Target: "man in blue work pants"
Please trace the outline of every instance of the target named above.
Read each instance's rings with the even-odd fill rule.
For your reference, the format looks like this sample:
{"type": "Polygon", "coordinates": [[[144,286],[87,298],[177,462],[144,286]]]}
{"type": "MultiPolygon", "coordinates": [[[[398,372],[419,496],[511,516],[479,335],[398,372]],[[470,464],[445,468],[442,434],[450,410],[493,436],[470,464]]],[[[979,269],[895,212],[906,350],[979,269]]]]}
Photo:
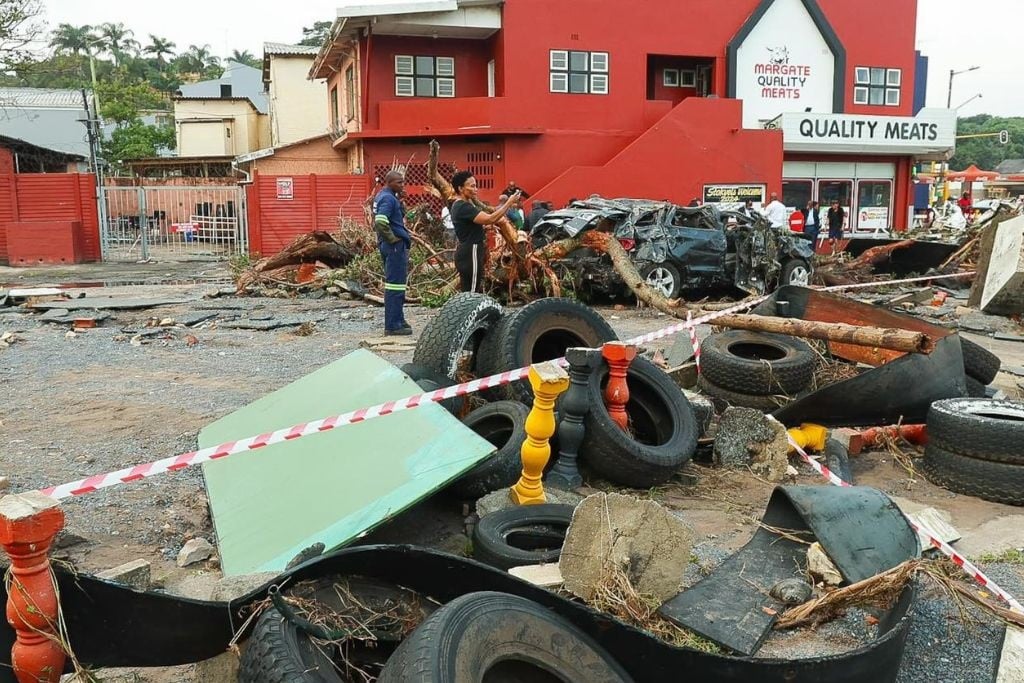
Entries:
{"type": "Polygon", "coordinates": [[[378,246],[384,262],[385,274],[384,296],[385,304],[385,336],[408,336],[412,334],[412,329],[404,319],[404,306],[408,267],[408,251],[411,244],[411,237],[404,225],[404,215],[399,197],[404,189],[404,177],[401,172],[392,170],[384,178],[384,187],[378,194],[373,202],[374,229],[378,236],[378,246]]]}

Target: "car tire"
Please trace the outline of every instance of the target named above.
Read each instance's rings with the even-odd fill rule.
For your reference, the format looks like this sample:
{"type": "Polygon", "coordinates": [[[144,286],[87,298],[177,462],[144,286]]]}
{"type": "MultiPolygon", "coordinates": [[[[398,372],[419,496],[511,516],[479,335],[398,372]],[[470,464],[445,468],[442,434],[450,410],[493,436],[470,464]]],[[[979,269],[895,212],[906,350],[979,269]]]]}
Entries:
{"type": "Polygon", "coordinates": [[[587,634],[549,609],[522,597],[497,592],[477,592],[461,596],[441,607],[408,637],[389,660],[378,679],[378,683],[451,683],[455,682],[560,680],[569,683],[628,683],[631,679],[621,666],[587,634]]]}
{"type": "Polygon", "coordinates": [[[681,274],[678,268],[669,262],[648,264],[641,270],[640,274],[646,284],[663,295],[667,299],[674,299],[678,298],[682,288],[681,274]]]}
{"type": "MultiPolygon", "coordinates": [[[[573,347],[595,348],[617,339],[616,333],[600,314],[580,302],[563,298],[544,298],[528,304],[511,315],[503,316],[493,334],[486,334],[479,354],[482,374],[491,375],[562,357],[567,349],[573,347]]],[[[518,381],[495,389],[494,394],[504,399],[518,400],[532,405],[533,393],[528,381],[518,381]]]]}
{"type": "Polygon", "coordinates": [[[790,286],[810,287],[813,273],[812,268],[808,262],[802,259],[791,259],[783,265],[780,275],[779,286],[790,286]]]}
{"type": "Polygon", "coordinates": [[[239,683],[341,683],[345,680],[339,675],[332,660],[318,647],[314,644],[310,637],[289,621],[275,608],[269,608],[259,617],[240,660],[238,678],[239,683]]]}
{"type": "Polygon", "coordinates": [[[461,422],[495,447],[495,452],[455,481],[448,489],[451,493],[464,498],[478,498],[499,489],[512,486],[518,479],[522,469],[521,448],[526,437],[525,424],[530,409],[518,401],[497,401],[472,411],[461,422]]]}
{"type": "MultiPolygon", "coordinates": [[[[424,393],[446,388],[455,384],[451,379],[439,374],[425,366],[413,363],[408,363],[400,367],[402,372],[411,378],[424,393]]],[[[441,401],[438,403],[456,417],[461,415],[466,405],[466,397],[455,397],[441,401]]]]}
{"type": "Polygon", "coordinates": [[[950,452],[978,459],[1024,466],[1024,403],[1012,401],[983,398],[952,398],[934,402],[929,409],[927,417],[927,429],[929,441],[950,452]]]}
{"type": "Polygon", "coordinates": [[[721,388],[743,394],[760,395],[782,394],[795,395],[809,386],[812,381],[815,363],[815,354],[805,342],[790,336],[735,330],[731,330],[706,337],[701,346],[702,371],[710,383],[721,388]]]}
{"type": "Polygon", "coordinates": [[[608,378],[608,367],[602,363],[592,371],[587,386],[590,409],[585,418],[585,434],[579,450],[585,462],[597,473],[611,482],[636,488],[647,488],[667,482],[693,455],[696,449],[699,427],[693,410],[683,392],[665,372],[643,357],[637,357],[629,366],[627,378],[630,394],[626,409],[630,419],[631,432],[625,431],[609,416],[602,394],[608,378]]]}
{"type": "Polygon", "coordinates": [[[791,400],[781,395],[760,395],[744,394],[727,390],[713,384],[702,375],[698,380],[698,387],[700,391],[712,399],[718,412],[723,412],[726,407],[743,407],[756,409],[768,413],[774,412],[791,400]]]}
{"type": "Polygon", "coordinates": [[[989,385],[994,381],[1001,367],[1001,361],[997,356],[978,344],[961,336],[960,340],[965,372],[969,376],[974,378],[984,385],[989,385]]]}
{"type": "Polygon", "coordinates": [[[551,563],[558,561],[565,538],[566,531],[572,519],[574,505],[540,504],[515,507],[484,515],[473,529],[473,557],[478,561],[503,570],[518,566],[551,563]]]}
{"type": "Polygon", "coordinates": [[[933,483],[954,492],[975,497],[994,502],[1018,506],[1024,505],[1024,466],[969,457],[952,452],[930,441],[925,450],[922,469],[927,478],[933,483]]]}
{"type": "Polygon", "coordinates": [[[499,303],[486,295],[475,293],[459,293],[444,304],[425,327],[417,342],[413,357],[413,363],[427,367],[436,373],[455,381],[459,381],[459,371],[475,372],[477,365],[477,350],[485,334],[500,317],[503,310],[499,303]],[[467,364],[465,357],[467,353],[471,356],[467,364]]]}
{"type": "Polygon", "coordinates": [[[965,375],[966,389],[966,396],[972,398],[986,398],[987,396],[986,385],[971,375],[965,375]]]}

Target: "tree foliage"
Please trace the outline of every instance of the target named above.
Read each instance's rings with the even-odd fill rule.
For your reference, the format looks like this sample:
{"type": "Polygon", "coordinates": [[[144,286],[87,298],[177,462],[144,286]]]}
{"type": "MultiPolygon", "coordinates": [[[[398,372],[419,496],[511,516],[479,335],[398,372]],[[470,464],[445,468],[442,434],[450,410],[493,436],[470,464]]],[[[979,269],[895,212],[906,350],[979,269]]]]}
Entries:
{"type": "Polygon", "coordinates": [[[173,126],[164,126],[148,125],[137,119],[114,129],[109,138],[105,139],[101,146],[103,156],[107,162],[116,166],[128,160],[154,157],[159,155],[161,151],[174,149],[175,143],[175,132],[173,126]]]}
{"type": "Polygon", "coordinates": [[[319,47],[325,43],[330,34],[334,22],[328,21],[317,21],[310,27],[303,27],[303,39],[298,43],[298,45],[319,47]]]}
{"type": "Polygon", "coordinates": [[[43,8],[38,0],[0,0],[0,71],[5,72],[26,61],[29,56],[28,47],[39,38],[43,35],[43,26],[39,18],[43,8]]]}
{"type": "Polygon", "coordinates": [[[982,134],[996,134],[1005,129],[1009,135],[1009,144],[1001,144],[996,136],[958,139],[956,152],[950,163],[950,167],[955,170],[962,170],[973,164],[984,170],[992,170],[1004,160],[1024,158],[1024,117],[996,117],[984,114],[958,119],[958,136],[982,134]]]}

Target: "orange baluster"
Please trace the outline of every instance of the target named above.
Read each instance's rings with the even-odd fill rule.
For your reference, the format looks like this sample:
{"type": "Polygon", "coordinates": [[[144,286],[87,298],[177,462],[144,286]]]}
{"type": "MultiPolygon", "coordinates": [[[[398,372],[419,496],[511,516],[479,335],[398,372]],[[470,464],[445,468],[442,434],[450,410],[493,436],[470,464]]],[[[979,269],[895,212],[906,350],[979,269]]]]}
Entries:
{"type": "Polygon", "coordinates": [[[66,655],[57,634],[58,600],[51,575],[48,552],[56,534],[64,527],[64,514],[57,501],[39,492],[29,492],[0,498],[0,543],[11,559],[11,578],[6,611],[7,619],[16,632],[16,641],[12,649],[13,669],[19,683],[57,683],[63,671],[66,655]]]}
{"type": "Polygon", "coordinates": [[[628,429],[628,415],[626,411],[626,406],[629,400],[629,391],[626,378],[629,366],[637,353],[637,347],[620,342],[610,342],[603,345],[602,354],[609,367],[609,379],[604,394],[605,405],[610,416],[624,431],[628,429]]]}

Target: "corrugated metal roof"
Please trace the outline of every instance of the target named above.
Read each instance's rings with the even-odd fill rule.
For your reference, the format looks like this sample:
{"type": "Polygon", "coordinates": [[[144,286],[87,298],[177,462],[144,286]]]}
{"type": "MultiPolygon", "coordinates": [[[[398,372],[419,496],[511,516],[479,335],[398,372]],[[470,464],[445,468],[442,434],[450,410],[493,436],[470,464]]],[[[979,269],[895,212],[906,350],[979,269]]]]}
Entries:
{"type": "Polygon", "coordinates": [[[996,166],[994,170],[1004,175],[1017,174],[1024,172],[1024,159],[1007,159],[996,166]]]}
{"type": "Polygon", "coordinates": [[[310,56],[316,56],[319,51],[319,46],[312,46],[294,45],[269,42],[264,42],[264,54],[269,55],[287,55],[310,56]]]}
{"type": "Polygon", "coordinates": [[[66,108],[83,109],[83,104],[81,91],[66,89],[53,89],[10,87],[8,88],[0,88],[0,107],[66,108]]]}
{"type": "Polygon", "coordinates": [[[178,92],[181,97],[199,99],[221,99],[221,85],[231,85],[231,97],[248,99],[259,113],[266,115],[269,111],[269,104],[264,90],[263,75],[261,70],[236,62],[229,61],[221,78],[190,84],[181,85],[178,92]]]}

